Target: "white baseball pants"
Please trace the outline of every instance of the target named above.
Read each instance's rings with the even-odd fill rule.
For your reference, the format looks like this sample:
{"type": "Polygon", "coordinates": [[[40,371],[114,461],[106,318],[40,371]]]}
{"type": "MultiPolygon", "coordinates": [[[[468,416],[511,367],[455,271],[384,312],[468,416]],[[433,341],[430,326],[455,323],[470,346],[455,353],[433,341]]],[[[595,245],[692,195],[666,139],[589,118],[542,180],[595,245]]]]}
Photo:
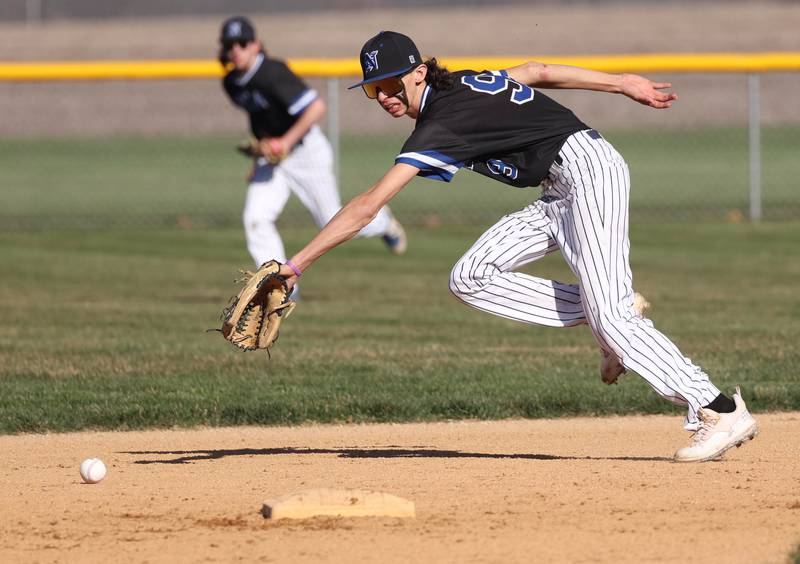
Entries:
{"type": "Polygon", "coordinates": [[[504,217],[481,236],[452,269],[449,288],[457,298],[469,305],[492,314],[526,323],[556,327],[565,327],[588,323],[599,345],[619,358],[624,367],[641,375],[662,397],[676,404],[688,406],[687,429],[697,428],[699,408],[711,402],[720,393],[702,370],[685,357],[667,337],[655,329],[651,321],[637,316],[633,308],[633,280],[629,262],[628,213],[630,182],[628,168],[620,154],[592,129],[570,136],[559,153],[561,163],[551,166],[549,178],[543,182],[543,197],[520,211],[504,217]],[[559,249],[580,283],[574,286],[513,271],[559,249]]]}
{"type": "MultiPolygon", "coordinates": [[[[332,148],[318,126],[314,126],[286,159],[276,166],[271,165],[264,159],[259,159],[248,189],[243,215],[247,247],[256,265],[274,259],[283,262],[287,259],[282,240],[275,224],[289,197],[290,192],[294,192],[311,214],[316,225],[321,228],[341,209],[341,202],[334,177],[332,148]]],[[[378,213],[375,219],[360,232],[359,236],[370,237],[384,234],[388,228],[391,217],[385,208],[378,213]]]]}

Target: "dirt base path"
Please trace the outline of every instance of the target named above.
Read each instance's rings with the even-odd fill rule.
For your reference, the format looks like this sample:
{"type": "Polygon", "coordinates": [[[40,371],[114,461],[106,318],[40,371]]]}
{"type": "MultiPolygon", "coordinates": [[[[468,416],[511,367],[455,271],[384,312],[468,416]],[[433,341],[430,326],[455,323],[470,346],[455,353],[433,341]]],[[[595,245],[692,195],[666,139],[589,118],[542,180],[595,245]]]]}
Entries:
{"type": "Polygon", "coordinates": [[[800,413],[758,416],[761,432],[757,440],[731,452],[721,462],[682,465],[669,461],[673,450],[688,440],[674,416],[355,426],[309,426],[293,428],[237,428],[114,433],[0,436],[3,463],[0,472],[0,562],[181,562],[196,561],[299,562],[408,562],[653,561],[784,562],[800,538],[800,413]],[[301,522],[267,522],[259,513],[263,501],[286,493],[321,487],[381,490],[414,500],[417,519],[322,518],[301,522]],[[77,471],[81,460],[93,456],[103,458],[110,468],[107,478],[98,485],[82,485],[77,471]]]}

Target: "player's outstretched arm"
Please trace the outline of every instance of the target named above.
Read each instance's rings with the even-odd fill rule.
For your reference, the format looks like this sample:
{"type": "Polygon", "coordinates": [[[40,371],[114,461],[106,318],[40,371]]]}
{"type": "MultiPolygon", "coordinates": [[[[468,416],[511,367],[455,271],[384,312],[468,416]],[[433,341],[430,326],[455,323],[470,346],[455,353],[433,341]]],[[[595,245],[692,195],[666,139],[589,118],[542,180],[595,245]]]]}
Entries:
{"type": "MultiPolygon", "coordinates": [[[[293,265],[304,271],[323,255],[340,244],[352,238],[375,217],[381,208],[385,205],[411,181],[420,170],[416,167],[403,163],[395,165],[374,185],[370,189],[355,197],[340,210],[306,246],[291,258],[293,265]]],[[[285,277],[288,285],[292,287],[296,281],[296,274],[290,266],[283,265],[279,274],[285,277]]]]}
{"type": "Polygon", "coordinates": [[[631,99],[648,106],[659,109],[669,108],[672,101],[677,100],[677,93],[660,91],[671,87],[671,83],[657,83],[636,74],[613,74],[565,65],[553,65],[532,61],[507,70],[509,77],[521,83],[542,88],[582,89],[624,94],[631,99]]]}

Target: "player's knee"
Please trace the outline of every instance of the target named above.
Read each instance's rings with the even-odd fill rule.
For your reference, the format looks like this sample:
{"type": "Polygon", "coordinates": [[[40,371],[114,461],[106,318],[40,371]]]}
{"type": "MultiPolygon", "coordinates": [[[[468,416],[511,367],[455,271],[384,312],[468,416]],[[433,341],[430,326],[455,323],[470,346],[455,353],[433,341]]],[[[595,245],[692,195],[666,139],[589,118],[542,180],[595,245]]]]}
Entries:
{"type": "Polygon", "coordinates": [[[465,295],[466,286],[459,283],[458,279],[455,275],[455,268],[450,272],[449,283],[449,288],[451,293],[460,298],[463,295],[465,295]]]}
{"type": "Polygon", "coordinates": [[[255,231],[266,229],[271,231],[275,229],[275,223],[277,220],[279,213],[268,210],[258,210],[246,209],[243,214],[242,219],[246,230],[255,231]]]}
{"type": "Polygon", "coordinates": [[[486,284],[486,279],[478,274],[479,270],[469,266],[468,262],[461,258],[451,270],[449,282],[450,291],[457,297],[467,296],[476,292],[483,288],[486,284]]]}

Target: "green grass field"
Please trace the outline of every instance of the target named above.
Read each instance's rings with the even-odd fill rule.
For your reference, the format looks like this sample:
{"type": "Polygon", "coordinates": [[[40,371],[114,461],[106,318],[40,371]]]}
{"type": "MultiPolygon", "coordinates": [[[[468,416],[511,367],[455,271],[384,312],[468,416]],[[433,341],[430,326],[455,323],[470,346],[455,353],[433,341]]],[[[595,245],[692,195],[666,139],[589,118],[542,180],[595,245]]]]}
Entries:
{"type": "MultiPolygon", "coordinates": [[[[248,162],[233,151],[237,139],[204,138],[190,139],[147,138],[143,139],[51,140],[0,140],[0,166],[3,190],[0,211],[0,229],[105,226],[160,226],[180,224],[238,226],[243,201],[248,162]]],[[[632,219],[637,220],[698,218],[724,220],[733,209],[747,214],[749,198],[746,130],[741,128],[604,132],[625,157],[632,171],[632,219]]],[[[493,222],[500,215],[519,208],[538,196],[538,190],[516,190],[464,170],[449,184],[418,179],[395,199],[392,207],[406,223],[421,225],[437,221],[470,225],[493,222]]],[[[765,218],[799,218],[800,206],[796,180],[800,174],[800,165],[795,155],[800,137],[800,127],[782,127],[763,130],[763,205],[765,218]]],[[[342,143],[341,181],[344,200],[365,189],[385,172],[402,145],[402,137],[373,136],[343,137],[342,143]]],[[[293,198],[284,215],[287,220],[307,222],[308,213],[293,198]]]]}
{"type": "MultiPolygon", "coordinates": [[[[587,327],[562,330],[531,327],[486,315],[457,303],[446,288],[449,268],[485,226],[412,230],[409,254],[400,258],[389,255],[378,240],[355,240],[326,256],[303,278],[302,302],[285,327],[270,360],[265,354],[238,352],[208,328],[218,327],[220,311],[235,290],[236,269],[249,265],[240,228],[191,230],[172,229],[12,232],[0,233],[0,264],[4,318],[0,333],[0,433],[58,431],[90,428],[117,429],[194,425],[285,424],[312,421],[395,421],[464,418],[546,417],[580,414],[681,413],[658,397],[638,376],[625,376],[620,386],[602,386],[597,371],[599,356],[587,327]]],[[[727,391],[740,384],[752,410],[800,410],[800,303],[797,299],[799,224],[789,222],[773,224],[635,224],[632,230],[635,285],[653,304],[650,317],[727,391]]],[[[534,267],[537,274],[570,280],[559,256],[551,256],[534,267]]],[[[309,228],[283,228],[288,249],[296,249],[313,233],[309,228]]]]}

